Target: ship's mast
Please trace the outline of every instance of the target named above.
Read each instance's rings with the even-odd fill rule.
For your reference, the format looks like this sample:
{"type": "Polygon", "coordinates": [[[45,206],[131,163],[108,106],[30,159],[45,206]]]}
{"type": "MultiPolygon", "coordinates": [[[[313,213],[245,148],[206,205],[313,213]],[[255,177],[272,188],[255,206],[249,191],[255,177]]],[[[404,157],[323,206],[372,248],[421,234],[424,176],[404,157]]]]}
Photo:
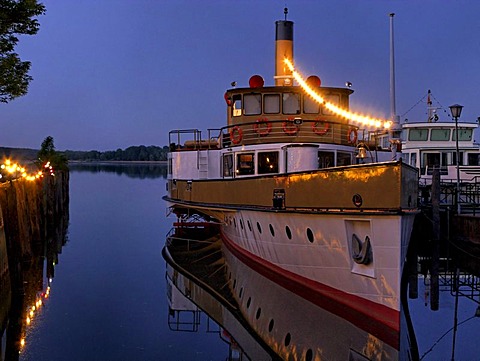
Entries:
{"type": "Polygon", "coordinates": [[[396,113],[396,108],[395,85],[395,65],[394,42],[394,28],[393,23],[394,13],[389,13],[390,19],[390,112],[391,120],[393,124],[391,128],[391,139],[399,139],[401,132],[400,120],[396,113]]]}

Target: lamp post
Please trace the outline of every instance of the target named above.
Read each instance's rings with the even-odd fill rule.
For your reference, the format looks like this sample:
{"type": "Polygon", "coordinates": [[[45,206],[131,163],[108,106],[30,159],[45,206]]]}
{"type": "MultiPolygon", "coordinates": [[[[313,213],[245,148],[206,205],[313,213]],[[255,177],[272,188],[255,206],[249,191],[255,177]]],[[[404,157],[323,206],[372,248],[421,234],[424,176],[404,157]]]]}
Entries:
{"type": "Polygon", "coordinates": [[[457,176],[456,185],[456,194],[457,210],[457,214],[460,214],[459,193],[460,195],[460,183],[459,160],[459,148],[458,144],[459,140],[458,125],[458,118],[460,117],[463,107],[463,106],[458,104],[454,104],[449,107],[450,108],[451,114],[455,121],[455,128],[456,150],[456,172],[457,176]]]}

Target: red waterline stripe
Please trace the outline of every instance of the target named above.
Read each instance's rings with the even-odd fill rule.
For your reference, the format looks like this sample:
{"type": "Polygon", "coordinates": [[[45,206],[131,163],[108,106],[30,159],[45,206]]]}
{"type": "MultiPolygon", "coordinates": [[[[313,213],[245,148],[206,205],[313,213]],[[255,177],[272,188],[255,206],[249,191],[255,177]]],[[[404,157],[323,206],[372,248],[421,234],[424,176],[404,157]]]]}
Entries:
{"type": "Polygon", "coordinates": [[[281,268],[243,249],[227,238],[222,231],[222,237],[229,250],[241,261],[255,271],[286,289],[322,308],[348,321],[398,350],[399,350],[400,312],[383,305],[352,295],[304,277],[281,268]]]}

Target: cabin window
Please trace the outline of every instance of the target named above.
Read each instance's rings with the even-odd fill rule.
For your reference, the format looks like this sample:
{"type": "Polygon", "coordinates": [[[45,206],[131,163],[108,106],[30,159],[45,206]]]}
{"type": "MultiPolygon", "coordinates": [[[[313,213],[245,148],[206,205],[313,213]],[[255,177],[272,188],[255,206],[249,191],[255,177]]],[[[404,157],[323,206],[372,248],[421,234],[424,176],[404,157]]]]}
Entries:
{"type": "MultiPolygon", "coordinates": [[[[459,152],[459,165],[463,165],[463,152],[459,152]]],[[[452,155],[452,165],[456,165],[456,152],[453,152],[452,155]]]]}
{"type": "Polygon", "coordinates": [[[468,165],[471,166],[476,166],[480,165],[480,154],[476,153],[468,153],[468,165]]]}
{"type": "Polygon", "coordinates": [[[250,175],[254,174],[255,170],[254,169],[254,153],[244,153],[240,154],[237,154],[237,166],[236,171],[237,175],[250,175]]]}
{"type": "Polygon", "coordinates": [[[333,167],[334,165],[334,152],[331,152],[319,151],[318,154],[319,169],[333,167]]]}
{"type": "Polygon", "coordinates": [[[337,166],[345,166],[350,165],[352,164],[351,159],[351,155],[350,153],[338,152],[337,155],[337,166]]]}
{"type": "Polygon", "coordinates": [[[304,113],[309,114],[318,114],[320,110],[320,104],[312,99],[312,98],[305,96],[304,99],[303,103],[304,113]]]}
{"type": "Polygon", "coordinates": [[[268,94],[264,95],[264,113],[267,114],[276,114],[280,113],[280,95],[278,94],[268,94]]]}
{"type": "MultiPolygon", "coordinates": [[[[458,140],[461,141],[471,141],[472,139],[472,129],[458,129],[459,136],[458,140]]],[[[453,135],[453,140],[456,140],[456,133],[454,130],[453,135]]]]}
{"type": "Polygon", "coordinates": [[[428,138],[428,129],[410,129],[409,131],[408,140],[413,141],[426,141],[428,138]]]}
{"type": "MultiPolygon", "coordinates": [[[[340,104],[340,96],[336,94],[329,94],[331,95],[327,95],[324,97],[326,101],[335,105],[339,106],[340,104]]],[[[331,111],[324,107],[322,107],[322,113],[326,115],[333,115],[333,113],[331,111]]]]}
{"type": "Polygon", "coordinates": [[[424,174],[432,175],[434,167],[440,167],[440,174],[448,174],[447,164],[448,164],[449,153],[445,152],[441,153],[425,153],[422,155],[421,166],[421,173],[424,174]]]}
{"type": "Polygon", "coordinates": [[[431,130],[430,139],[432,141],[448,141],[450,138],[450,129],[433,129],[431,130]]]}
{"type": "Polygon", "coordinates": [[[236,94],[232,96],[233,106],[233,116],[241,116],[242,114],[242,99],[240,94],[236,94]]]}
{"type": "Polygon", "coordinates": [[[300,98],[299,94],[295,93],[283,93],[283,114],[300,114],[300,98]]]}
{"type": "Polygon", "coordinates": [[[257,115],[261,114],[262,108],[262,99],[261,94],[247,94],[245,95],[244,96],[244,114],[247,115],[257,115]]]}
{"type": "Polygon", "coordinates": [[[231,154],[227,154],[223,155],[223,176],[226,177],[232,177],[233,175],[233,155],[231,154]]]}
{"type": "Polygon", "coordinates": [[[259,152],[258,155],[258,174],[274,173],[278,173],[278,152],[259,152]]]}
{"type": "Polygon", "coordinates": [[[412,166],[416,167],[417,158],[417,154],[416,153],[412,153],[410,159],[410,163],[408,163],[412,166]]]}

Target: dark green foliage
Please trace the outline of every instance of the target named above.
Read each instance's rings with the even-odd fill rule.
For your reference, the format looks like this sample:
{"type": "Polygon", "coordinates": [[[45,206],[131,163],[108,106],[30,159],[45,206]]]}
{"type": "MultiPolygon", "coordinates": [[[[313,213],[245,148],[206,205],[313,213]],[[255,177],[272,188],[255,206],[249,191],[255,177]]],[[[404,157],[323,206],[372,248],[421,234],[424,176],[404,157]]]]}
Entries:
{"type": "Polygon", "coordinates": [[[120,148],[114,151],[109,151],[101,152],[93,150],[89,151],[78,151],[66,150],[64,153],[68,160],[89,161],[166,161],[167,159],[168,147],[148,146],[141,145],[139,146],[131,146],[123,150],[120,148]]]}
{"type": "Polygon", "coordinates": [[[66,157],[63,153],[56,151],[54,144],[53,137],[47,136],[41,144],[41,148],[37,154],[38,162],[39,167],[42,167],[45,163],[49,162],[55,170],[64,170],[68,169],[68,161],[66,157]]]}
{"type": "Polygon", "coordinates": [[[22,61],[18,55],[14,51],[19,39],[17,35],[33,35],[37,33],[40,25],[36,17],[45,13],[45,6],[35,0],[0,0],[0,102],[7,103],[15,98],[26,94],[28,90],[28,86],[32,78],[28,73],[31,64],[27,61],[22,61]]]}

